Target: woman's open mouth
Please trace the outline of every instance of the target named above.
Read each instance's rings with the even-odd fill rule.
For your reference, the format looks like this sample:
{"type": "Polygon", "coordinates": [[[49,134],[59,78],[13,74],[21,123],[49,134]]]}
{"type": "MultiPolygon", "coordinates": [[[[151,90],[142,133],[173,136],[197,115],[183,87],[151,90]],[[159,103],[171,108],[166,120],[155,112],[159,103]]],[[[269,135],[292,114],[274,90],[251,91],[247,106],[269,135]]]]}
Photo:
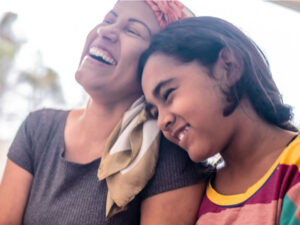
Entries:
{"type": "Polygon", "coordinates": [[[89,53],[92,58],[99,61],[109,65],[116,65],[117,63],[115,59],[110,56],[110,54],[106,51],[96,47],[93,47],[89,49],[89,53]]]}

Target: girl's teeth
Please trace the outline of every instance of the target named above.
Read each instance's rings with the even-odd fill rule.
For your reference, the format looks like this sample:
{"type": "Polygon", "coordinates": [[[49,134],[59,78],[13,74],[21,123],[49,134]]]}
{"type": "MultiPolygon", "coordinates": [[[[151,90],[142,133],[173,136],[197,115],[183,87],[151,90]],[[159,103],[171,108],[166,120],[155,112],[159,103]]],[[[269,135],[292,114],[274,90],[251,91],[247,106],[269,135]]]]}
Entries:
{"type": "Polygon", "coordinates": [[[184,133],[180,133],[178,137],[179,141],[181,141],[183,139],[184,135],[184,133]]]}
{"type": "Polygon", "coordinates": [[[179,141],[181,141],[184,137],[189,128],[189,126],[185,126],[185,129],[184,127],[183,131],[180,132],[178,136],[179,141]]]}

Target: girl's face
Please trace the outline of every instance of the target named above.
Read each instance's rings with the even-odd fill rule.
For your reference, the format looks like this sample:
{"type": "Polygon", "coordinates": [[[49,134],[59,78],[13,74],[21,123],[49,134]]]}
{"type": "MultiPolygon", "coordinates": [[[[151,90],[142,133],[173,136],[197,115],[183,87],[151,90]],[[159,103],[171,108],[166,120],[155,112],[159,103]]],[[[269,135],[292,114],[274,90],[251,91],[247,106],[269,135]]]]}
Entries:
{"type": "Polygon", "coordinates": [[[157,118],[157,122],[158,126],[162,131],[166,138],[178,145],[187,151],[191,159],[197,162],[205,159],[221,151],[228,144],[229,136],[232,132],[233,128],[231,116],[223,117],[223,111],[225,99],[219,84],[221,80],[208,77],[209,70],[195,61],[188,63],[182,63],[172,57],[156,53],[149,58],[145,66],[142,78],[142,88],[147,101],[147,107],[151,115],[157,118]]]}
{"type": "Polygon", "coordinates": [[[151,35],[155,34],[160,30],[159,25],[151,8],[143,1],[118,1],[114,8],[106,15],[103,21],[91,31],[87,38],[86,44],[83,53],[81,63],[76,73],[76,79],[85,89],[90,95],[95,96],[95,95],[108,96],[112,99],[115,97],[126,98],[141,94],[141,90],[137,80],[137,68],[139,56],[148,47],[151,35]]]}

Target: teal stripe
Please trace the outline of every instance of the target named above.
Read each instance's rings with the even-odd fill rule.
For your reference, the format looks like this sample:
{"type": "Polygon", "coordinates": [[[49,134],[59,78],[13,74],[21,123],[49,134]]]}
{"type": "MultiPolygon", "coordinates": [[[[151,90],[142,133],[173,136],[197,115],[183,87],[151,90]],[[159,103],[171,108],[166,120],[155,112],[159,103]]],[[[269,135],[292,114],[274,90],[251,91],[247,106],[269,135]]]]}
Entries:
{"type": "Polygon", "coordinates": [[[292,202],[288,196],[289,195],[285,195],[284,199],[283,200],[282,209],[280,219],[280,225],[300,225],[300,223],[297,219],[295,215],[296,209],[297,211],[297,206],[292,202]]]}

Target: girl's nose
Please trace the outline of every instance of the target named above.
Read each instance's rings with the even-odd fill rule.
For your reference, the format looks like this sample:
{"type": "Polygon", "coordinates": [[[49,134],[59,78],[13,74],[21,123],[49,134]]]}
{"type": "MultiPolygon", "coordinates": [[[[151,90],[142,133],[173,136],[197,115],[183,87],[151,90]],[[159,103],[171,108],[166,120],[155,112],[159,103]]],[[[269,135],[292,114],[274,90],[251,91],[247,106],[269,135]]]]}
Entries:
{"type": "Polygon", "coordinates": [[[168,131],[166,132],[170,131],[170,129],[174,123],[175,121],[175,116],[173,114],[169,113],[165,113],[167,112],[163,113],[159,113],[158,120],[157,119],[157,124],[160,130],[161,129],[163,131],[168,131]]]}

